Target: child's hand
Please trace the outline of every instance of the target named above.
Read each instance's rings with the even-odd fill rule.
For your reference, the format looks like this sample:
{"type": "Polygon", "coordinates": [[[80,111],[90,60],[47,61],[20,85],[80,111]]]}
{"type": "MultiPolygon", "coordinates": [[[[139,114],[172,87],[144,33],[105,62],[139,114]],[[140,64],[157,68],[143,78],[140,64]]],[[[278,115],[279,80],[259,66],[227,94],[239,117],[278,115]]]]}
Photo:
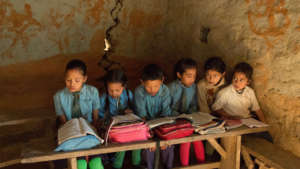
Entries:
{"type": "Polygon", "coordinates": [[[154,152],[156,149],[156,147],[153,147],[149,148],[150,152],[154,152]]]}
{"type": "Polygon", "coordinates": [[[124,113],[127,114],[133,113],[134,112],[130,109],[128,108],[124,110],[124,113]]]}
{"type": "Polygon", "coordinates": [[[165,146],[161,146],[160,149],[163,150],[167,149],[168,146],[167,145],[165,146]]]}

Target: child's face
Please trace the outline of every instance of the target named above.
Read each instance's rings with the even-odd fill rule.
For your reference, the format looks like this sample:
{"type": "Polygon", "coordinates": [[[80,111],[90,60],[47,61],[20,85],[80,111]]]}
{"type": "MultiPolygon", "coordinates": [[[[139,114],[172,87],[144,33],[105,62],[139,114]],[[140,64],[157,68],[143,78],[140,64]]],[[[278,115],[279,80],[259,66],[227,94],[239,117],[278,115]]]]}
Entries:
{"type": "Polygon", "coordinates": [[[71,92],[76,92],[80,91],[83,85],[86,81],[87,80],[87,76],[84,76],[82,72],[83,71],[81,71],[77,69],[71,69],[66,72],[65,78],[65,82],[66,86],[69,90],[71,92]]]}
{"type": "Polygon", "coordinates": [[[222,73],[219,72],[215,70],[210,69],[212,70],[207,70],[206,73],[206,77],[205,77],[207,82],[211,85],[216,85],[220,80],[220,79],[224,77],[225,73],[226,72],[222,73]]]}
{"type": "Polygon", "coordinates": [[[193,83],[194,85],[194,83],[196,79],[197,72],[195,68],[190,68],[192,69],[186,69],[184,73],[182,74],[181,75],[178,71],[177,73],[177,77],[180,79],[181,83],[188,87],[190,87],[193,83]]]}
{"type": "Polygon", "coordinates": [[[235,72],[233,78],[232,83],[234,87],[237,91],[244,89],[249,83],[249,80],[244,73],[240,72],[235,72]]]}
{"type": "Polygon", "coordinates": [[[149,95],[154,96],[158,93],[159,90],[161,85],[162,85],[163,81],[161,80],[145,80],[147,81],[142,81],[142,85],[143,84],[146,91],[149,95]]]}
{"type": "Polygon", "coordinates": [[[108,90],[108,94],[112,97],[115,98],[119,98],[121,95],[123,91],[124,87],[122,84],[123,83],[108,83],[107,86],[108,90]]]}

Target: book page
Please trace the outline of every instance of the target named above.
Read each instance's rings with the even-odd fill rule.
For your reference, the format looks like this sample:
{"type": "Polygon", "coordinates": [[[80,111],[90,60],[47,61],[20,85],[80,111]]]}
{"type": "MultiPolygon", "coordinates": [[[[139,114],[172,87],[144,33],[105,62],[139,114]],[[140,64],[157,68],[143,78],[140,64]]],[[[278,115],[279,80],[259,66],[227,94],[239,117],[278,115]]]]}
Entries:
{"type": "Polygon", "coordinates": [[[142,121],[142,119],[136,115],[132,113],[124,115],[117,115],[112,117],[113,123],[113,125],[122,123],[131,122],[142,121]]]}
{"type": "Polygon", "coordinates": [[[246,119],[242,119],[242,123],[247,126],[251,128],[258,127],[266,127],[269,125],[267,124],[266,124],[253,118],[248,118],[246,119]]]}
{"type": "Polygon", "coordinates": [[[81,132],[80,126],[79,124],[79,120],[76,118],[73,119],[68,121],[60,128],[59,127],[58,134],[58,145],[59,145],[65,141],[69,139],[78,137],[83,136],[81,132]]]}
{"type": "Polygon", "coordinates": [[[213,116],[208,113],[198,112],[193,112],[195,113],[187,114],[182,114],[176,117],[177,118],[185,118],[191,120],[194,127],[195,126],[202,125],[210,122],[214,119],[215,119],[217,118],[213,116]]]}
{"type": "Polygon", "coordinates": [[[81,132],[82,135],[86,135],[88,134],[93,135],[102,143],[103,143],[103,139],[100,138],[95,131],[95,129],[94,131],[91,125],[90,127],[90,124],[83,118],[79,118],[80,123],[78,124],[80,124],[81,132]]]}

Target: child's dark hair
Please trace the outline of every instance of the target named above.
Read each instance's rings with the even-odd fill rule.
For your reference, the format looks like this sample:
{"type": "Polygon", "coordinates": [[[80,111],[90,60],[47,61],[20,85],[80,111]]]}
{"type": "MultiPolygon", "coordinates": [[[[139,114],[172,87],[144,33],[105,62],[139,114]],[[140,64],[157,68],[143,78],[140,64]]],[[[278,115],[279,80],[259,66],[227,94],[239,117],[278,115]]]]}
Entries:
{"type": "Polygon", "coordinates": [[[196,61],[190,58],[183,58],[179,60],[175,65],[174,70],[175,76],[177,79],[177,73],[180,73],[182,75],[186,70],[187,69],[193,69],[193,68],[197,70],[197,65],[196,61]]]}
{"type": "Polygon", "coordinates": [[[234,67],[233,74],[237,72],[244,73],[247,78],[249,79],[247,80],[251,80],[253,72],[253,69],[251,65],[245,62],[240,62],[242,63],[239,63],[234,67]]]}
{"type": "Polygon", "coordinates": [[[86,64],[82,61],[78,59],[74,59],[70,61],[69,61],[66,66],[65,72],[68,72],[66,71],[76,69],[80,71],[81,71],[84,76],[86,75],[87,69],[86,64]]]}
{"type": "Polygon", "coordinates": [[[108,83],[121,83],[123,87],[124,86],[125,86],[127,82],[127,78],[123,70],[119,69],[113,69],[109,71],[108,71],[106,75],[105,74],[105,78],[104,80],[106,87],[108,83]]]}
{"type": "Polygon", "coordinates": [[[212,57],[207,60],[206,61],[204,65],[204,71],[207,72],[209,70],[214,70],[222,74],[225,72],[226,68],[226,66],[222,59],[219,57],[212,57]]]}
{"type": "Polygon", "coordinates": [[[162,70],[159,65],[153,64],[149,64],[145,66],[143,70],[141,79],[144,81],[151,80],[163,80],[164,76],[164,74],[162,70]]]}

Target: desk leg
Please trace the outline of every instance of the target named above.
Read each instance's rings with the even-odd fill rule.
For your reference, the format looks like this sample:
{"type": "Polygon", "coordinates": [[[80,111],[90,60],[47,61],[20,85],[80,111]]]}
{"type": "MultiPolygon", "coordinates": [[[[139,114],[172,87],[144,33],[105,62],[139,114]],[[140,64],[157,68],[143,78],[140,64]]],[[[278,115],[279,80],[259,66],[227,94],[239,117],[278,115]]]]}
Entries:
{"type": "Polygon", "coordinates": [[[70,158],[72,159],[68,159],[68,168],[71,169],[77,169],[77,159],[75,158],[70,158]]]}
{"type": "Polygon", "coordinates": [[[227,137],[221,138],[221,143],[223,146],[225,150],[227,155],[226,158],[222,157],[221,158],[221,164],[220,169],[240,169],[240,159],[241,141],[241,136],[229,136],[231,137],[227,137]]]}

